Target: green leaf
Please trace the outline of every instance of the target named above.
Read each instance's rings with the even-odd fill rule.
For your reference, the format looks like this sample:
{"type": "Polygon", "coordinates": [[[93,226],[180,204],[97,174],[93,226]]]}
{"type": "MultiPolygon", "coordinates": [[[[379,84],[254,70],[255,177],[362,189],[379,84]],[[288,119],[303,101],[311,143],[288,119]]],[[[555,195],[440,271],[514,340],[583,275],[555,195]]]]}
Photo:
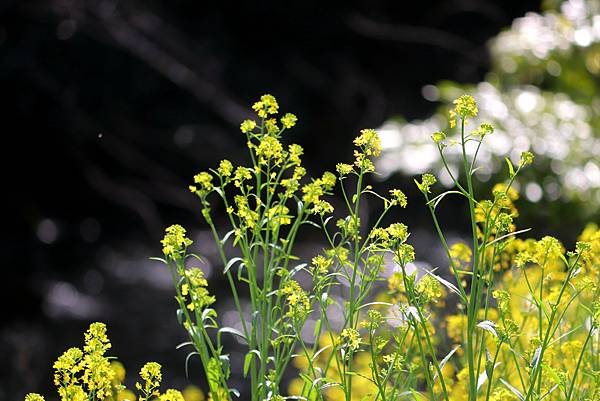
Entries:
{"type": "Polygon", "coordinates": [[[507,156],[505,159],[505,160],[508,166],[509,171],[509,175],[511,178],[515,176],[515,171],[513,165],[511,161],[507,156]]]}
{"type": "Polygon", "coordinates": [[[499,380],[514,394],[521,400],[524,401],[525,399],[525,398],[521,392],[505,380],[501,378],[499,380]]]}
{"type": "Polygon", "coordinates": [[[422,395],[411,388],[409,390],[415,399],[417,401],[426,401],[426,398],[422,396],[422,395]]]}
{"type": "Polygon", "coordinates": [[[229,262],[225,265],[223,273],[226,274],[227,274],[230,269],[235,263],[244,261],[243,258],[239,257],[235,257],[228,261],[229,262]]]}
{"type": "Polygon", "coordinates": [[[231,327],[221,327],[218,332],[219,334],[224,333],[228,333],[239,337],[247,342],[247,339],[243,333],[236,329],[231,327]]]}
{"type": "Polygon", "coordinates": [[[191,352],[186,356],[185,365],[185,370],[186,378],[189,378],[189,374],[188,367],[189,361],[192,356],[197,355],[199,356],[200,354],[197,352],[191,352]]]}
{"type": "Polygon", "coordinates": [[[244,362],[243,373],[244,377],[247,377],[254,356],[255,354],[260,361],[260,353],[256,350],[255,349],[248,352],[245,356],[244,362]]]}
{"type": "Polygon", "coordinates": [[[224,235],[222,239],[220,241],[223,246],[226,242],[227,242],[231,235],[235,233],[235,229],[232,229],[224,235]]]}

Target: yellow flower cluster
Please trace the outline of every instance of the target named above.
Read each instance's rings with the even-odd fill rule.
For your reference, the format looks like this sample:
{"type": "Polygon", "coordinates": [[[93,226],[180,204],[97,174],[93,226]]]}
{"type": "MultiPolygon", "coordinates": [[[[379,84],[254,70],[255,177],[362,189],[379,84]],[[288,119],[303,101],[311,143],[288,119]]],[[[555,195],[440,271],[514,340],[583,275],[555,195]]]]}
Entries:
{"type": "Polygon", "coordinates": [[[467,95],[463,95],[453,101],[455,108],[449,111],[449,119],[450,127],[452,128],[456,126],[456,118],[459,117],[463,119],[466,122],[468,118],[476,117],[478,113],[477,105],[475,99],[471,96],[467,95]]]}
{"type": "Polygon", "coordinates": [[[244,181],[249,180],[252,178],[252,171],[248,168],[242,166],[238,166],[240,167],[237,167],[234,173],[234,185],[239,188],[244,181]]]}
{"type": "Polygon", "coordinates": [[[283,147],[281,143],[277,138],[270,136],[263,136],[260,140],[258,147],[256,149],[256,153],[258,157],[259,163],[265,165],[272,161],[276,165],[280,165],[283,160],[283,147]]]}
{"type": "Polygon", "coordinates": [[[213,177],[210,173],[206,172],[200,172],[193,177],[195,183],[201,187],[191,186],[189,187],[190,191],[194,193],[198,193],[202,195],[206,194],[213,190],[214,187],[212,183],[213,177]]]}
{"type": "Polygon", "coordinates": [[[355,351],[359,349],[361,343],[361,339],[360,335],[358,331],[352,328],[344,328],[340,334],[339,345],[352,351],[355,351]]]}
{"type": "Polygon", "coordinates": [[[313,206],[311,210],[311,213],[316,214],[318,214],[322,216],[326,214],[331,214],[334,210],[333,206],[328,202],[323,200],[318,200],[313,206]]]}
{"type": "Polygon", "coordinates": [[[526,151],[522,153],[521,156],[519,164],[521,166],[526,166],[532,164],[534,160],[534,156],[532,152],[526,151]]]}
{"type": "Polygon", "coordinates": [[[139,399],[139,401],[147,401],[156,396],[160,396],[159,390],[158,390],[162,381],[161,365],[155,362],[147,362],[141,369],[139,373],[141,379],[143,380],[143,384],[139,382],[136,382],[136,388],[143,393],[142,394],[139,399]]]}
{"type": "Polygon", "coordinates": [[[240,131],[241,129],[242,133],[247,133],[251,132],[255,127],[256,129],[256,122],[253,120],[245,120],[241,123],[240,127],[240,131]]]}
{"type": "Polygon", "coordinates": [[[415,182],[419,190],[424,194],[428,194],[432,191],[430,191],[430,187],[434,185],[437,181],[437,179],[431,174],[427,173],[422,175],[422,179],[421,182],[419,182],[415,180],[415,182]]]}
{"type": "Polygon", "coordinates": [[[404,209],[407,205],[407,198],[405,194],[401,190],[397,189],[393,189],[389,191],[392,198],[390,203],[392,204],[390,205],[398,205],[404,209]]]}
{"type": "MultiPolygon", "coordinates": [[[[115,361],[111,362],[104,354],[112,346],[106,334],[106,325],[97,322],[91,324],[85,334],[83,351],[75,347],[68,349],[53,363],[54,373],[54,382],[57,387],[61,401],[86,401],[90,399],[101,401],[117,401],[130,392],[121,384],[125,377],[124,369],[121,364],[115,361]]],[[[36,393],[26,394],[25,401],[43,401],[44,397],[36,393]]]]}
{"type": "Polygon", "coordinates": [[[458,266],[465,266],[471,262],[472,255],[472,251],[469,246],[462,242],[459,242],[452,245],[449,249],[450,256],[455,264],[458,266]]]}
{"type": "Polygon", "coordinates": [[[288,148],[289,159],[292,164],[296,166],[300,166],[301,162],[300,156],[302,155],[304,151],[302,147],[300,145],[296,144],[290,144],[288,148]]]}
{"type": "Polygon", "coordinates": [[[260,101],[255,102],[252,107],[259,117],[267,119],[268,115],[277,114],[279,106],[275,97],[269,94],[261,95],[260,101]]]}
{"type": "Polygon", "coordinates": [[[360,131],[360,135],[354,139],[354,144],[361,149],[364,154],[368,156],[379,156],[381,152],[381,140],[379,136],[375,130],[371,129],[364,129],[360,131]]]}
{"type": "Polygon", "coordinates": [[[301,286],[295,280],[288,280],[280,291],[286,297],[287,307],[286,315],[297,322],[301,322],[305,320],[311,310],[310,300],[307,292],[303,290],[301,286]]]}
{"type": "Polygon", "coordinates": [[[231,176],[233,171],[233,167],[232,163],[228,160],[225,159],[220,162],[218,169],[218,173],[223,177],[229,177],[231,176]]]}
{"type": "Polygon", "coordinates": [[[479,128],[473,131],[472,134],[473,136],[477,136],[481,138],[493,133],[494,132],[494,128],[491,124],[487,123],[482,123],[479,127],[479,128]]]}
{"type": "Polygon", "coordinates": [[[340,176],[344,176],[349,174],[354,171],[354,169],[352,165],[344,163],[338,163],[336,166],[336,170],[340,176]]]}
{"type": "Polygon", "coordinates": [[[182,285],[181,290],[182,296],[186,297],[189,296],[191,302],[188,304],[187,308],[192,311],[197,310],[195,309],[201,310],[208,306],[212,305],[216,300],[214,296],[210,294],[207,288],[208,284],[203,271],[198,268],[194,267],[185,271],[186,282],[182,285]]]}
{"type": "Polygon", "coordinates": [[[268,209],[267,212],[267,217],[268,221],[267,224],[270,230],[277,230],[280,226],[285,225],[289,225],[291,222],[291,217],[289,214],[289,209],[285,206],[281,204],[278,204],[268,209]]]}
{"type": "Polygon", "coordinates": [[[297,118],[294,114],[290,113],[286,113],[280,120],[283,126],[287,129],[291,128],[296,125],[297,119],[297,118]]]}
{"type": "Polygon", "coordinates": [[[312,259],[312,265],[317,273],[317,274],[322,275],[327,274],[328,270],[332,265],[334,261],[330,258],[326,257],[322,255],[318,255],[312,259]]]}
{"type": "Polygon", "coordinates": [[[427,274],[420,279],[416,284],[415,289],[419,297],[420,301],[424,304],[431,302],[436,303],[444,294],[442,286],[438,280],[431,275],[427,274]]]}
{"type": "Polygon", "coordinates": [[[234,202],[238,208],[236,213],[240,220],[241,226],[243,228],[251,228],[255,227],[259,219],[259,215],[257,211],[251,209],[248,202],[248,198],[242,195],[236,195],[234,198],[234,202]]]}
{"type": "Polygon", "coordinates": [[[305,167],[298,166],[295,167],[291,178],[288,178],[281,180],[281,185],[285,190],[284,195],[285,199],[291,197],[298,189],[300,185],[299,181],[303,178],[306,173],[305,167]]]}
{"type": "Polygon", "coordinates": [[[371,230],[369,237],[378,244],[381,248],[394,250],[407,239],[409,234],[407,225],[401,223],[393,223],[386,228],[375,228],[371,230]]]}
{"type": "Polygon", "coordinates": [[[446,135],[444,132],[438,131],[440,132],[435,132],[431,135],[431,139],[436,143],[440,143],[446,139],[446,135]]]}
{"type": "Polygon", "coordinates": [[[192,244],[192,240],[186,237],[186,230],[181,226],[177,224],[167,227],[165,231],[166,233],[162,241],[163,249],[164,256],[168,258],[177,259],[181,257],[187,247],[192,244]]]}
{"type": "Polygon", "coordinates": [[[354,240],[360,238],[360,218],[352,216],[348,216],[343,219],[339,219],[336,223],[336,225],[340,230],[343,236],[350,239],[354,240]]]}
{"type": "Polygon", "coordinates": [[[186,401],[183,395],[180,391],[173,389],[167,389],[163,394],[159,396],[159,401],[186,401]]]}
{"type": "Polygon", "coordinates": [[[334,174],[330,172],[325,172],[321,178],[314,180],[310,183],[304,185],[302,189],[303,195],[302,200],[307,206],[318,203],[320,201],[320,197],[324,195],[329,191],[333,189],[336,181],[336,178],[334,174]]]}

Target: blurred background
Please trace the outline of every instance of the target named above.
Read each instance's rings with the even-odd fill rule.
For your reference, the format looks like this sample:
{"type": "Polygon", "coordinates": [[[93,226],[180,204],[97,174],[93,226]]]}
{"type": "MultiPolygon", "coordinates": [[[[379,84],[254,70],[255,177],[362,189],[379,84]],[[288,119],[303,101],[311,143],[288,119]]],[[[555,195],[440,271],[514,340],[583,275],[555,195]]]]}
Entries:
{"type": "MultiPolygon", "coordinates": [[[[2,89],[4,238],[0,243],[4,263],[1,295],[0,358],[0,400],[21,400],[26,392],[34,391],[54,396],[51,364],[67,347],[81,345],[84,331],[92,320],[107,322],[115,354],[129,370],[127,382],[131,387],[143,362],[154,359],[164,365],[166,386],[182,388],[190,383],[205,387],[199,365],[191,361],[189,381],[185,376],[185,351],[174,349],[186,336],[177,323],[170,278],[163,266],[148,259],[161,253],[160,241],[166,226],[177,222],[189,228],[195,251],[209,259],[206,268],[223,322],[234,319],[210,236],[201,222],[198,201],[186,190],[193,174],[228,158],[236,164],[245,163],[245,141],[238,124],[250,114],[250,105],[264,92],[277,96],[282,111],[296,113],[300,122],[285,139],[303,145],[309,174],[317,175],[352,157],[352,140],[360,128],[378,127],[385,150],[377,165],[382,175],[372,183],[377,189],[402,188],[409,197],[410,207],[393,217],[409,225],[420,263],[431,266],[443,264],[426,211],[411,181],[414,176],[430,170],[448,185],[428,135],[445,127],[450,100],[463,93],[472,94],[479,102],[481,118],[497,127],[481,157],[480,196],[488,196],[493,183],[504,180],[503,156],[517,160],[521,151],[533,150],[537,160],[517,183],[521,191],[519,228],[534,227],[530,235],[553,234],[570,246],[587,222],[600,222],[600,28],[600,2],[590,0],[550,1],[434,0],[408,1],[246,2],[67,0],[5,0],[0,6],[0,80],[2,89]]],[[[457,198],[443,207],[441,219],[455,241],[468,231],[462,217],[466,206],[457,198]]],[[[322,238],[307,236],[300,242],[297,254],[309,258],[319,251],[322,238]]],[[[232,379],[244,388],[239,374],[232,379]]],[[[229,344],[234,357],[237,344],[229,344]]]]}

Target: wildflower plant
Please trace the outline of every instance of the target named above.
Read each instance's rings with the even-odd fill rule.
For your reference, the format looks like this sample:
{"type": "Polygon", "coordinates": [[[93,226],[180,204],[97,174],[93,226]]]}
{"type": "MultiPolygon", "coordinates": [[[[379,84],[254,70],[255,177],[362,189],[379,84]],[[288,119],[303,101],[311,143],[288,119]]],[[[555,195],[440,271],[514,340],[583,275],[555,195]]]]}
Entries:
{"type": "MultiPolygon", "coordinates": [[[[123,365],[113,357],[107,356],[106,352],[111,348],[111,343],[107,335],[107,329],[105,323],[95,322],[90,325],[84,336],[85,341],[83,349],[75,347],[70,348],[61,355],[53,364],[54,372],[54,381],[61,401],[133,401],[137,400],[142,401],[154,400],[161,401],[184,401],[182,393],[172,388],[161,394],[160,389],[162,378],[161,365],[155,362],[148,362],[141,368],[140,373],[141,382],[136,382],[136,387],[139,393],[139,398],[124,385],[126,371],[123,365]]],[[[44,401],[45,397],[36,393],[30,393],[25,396],[25,401],[44,401]]]]}
{"type": "Polygon", "coordinates": [[[516,230],[518,192],[515,187],[520,172],[534,161],[533,153],[524,152],[516,164],[507,158],[507,180],[496,185],[489,200],[477,200],[473,176],[477,168],[477,153],[494,128],[485,122],[468,131],[468,123],[477,120],[478,106],[468,94],[457,99],[449,113],[449,125],[457,134],[438,132],[431,135],[455,188],[436,195],[436,177],[426,173],[416,182],[448,260],[448,269],[421,270],[414,268],[415,254],[408,227],[400,222],[384,225],[392,209],[407,207],[407,198],[400,189],[392,189],[386,197],[376,193],[368,183],[368,176],[376,173],[373,159],[381,154],[381,142],[376,131],[364,128],[356,138],[353,160],[336,164],[336,173],[326,172],[319,178],[308,179],[301,163],[302,148],[294,143],[285,147],[282,135],[296,124],[297,118],[289,113],[279,116],[279,105],[272,95],[264,95],[252,106],[258,118],[245,121],[239,126],[247,141],[250,165],[235,167],[225,159],[214,169],[196,174],[190,191],[199,197],[204,218],[213,234],[241,323],[241,330],[221,326],[201,268],[189,266],[189,261],[202,259],[188,251],[192,243],[181,225],[168,227],[163,243],[164,262],[170,267],[179,307],[178,316],[202,362],[212,400],[232,400],[238,391],[229,387],[230,361],[221,341],[224,334],[236,335],[247,346],[242,371],[249,381],[252,401],[293,398],[305,400],[505,400],[599,400],[598,322],[600,318],[597,281],[600,258],[600,232],[597,226],[588,227],[572,252],[566,252],[559,241],[549,236],[536,241],[516,238],[528,230],[516,230]],[[465,198],[471,235],[470,243],[449,244],[437,212],[447,195],[465,198]],[[295,242],[300,228],[320,228],[327,246],[309,262],[301,262],[295,254],[295,242]],[[381,202],[381,213],[369,227],[360,207],[368,196],[381,202]],[[447,165],[444,151],[454,145],[463,156],[460,176],[447,165]],[[218,229],[213,219],[213,202],[220,201],[226,210],[229,230],[218,229]],[[381,291],[382,273],[390,262],[396,269],[387,280],[388,291],[381,291]],[[337,186],[343,203],[336,211],[327,199],[337,186]],[[250,297],[251,314],[243,309],[239,294],[243,286],[250,297]],[[291,364],[300,372],[285,388],[285,378],[291,364]],[[567,362],[558,355],[569,355],[573,362],[567,362]],[[306,330],[309,319],[314,330],[306,330]]]}

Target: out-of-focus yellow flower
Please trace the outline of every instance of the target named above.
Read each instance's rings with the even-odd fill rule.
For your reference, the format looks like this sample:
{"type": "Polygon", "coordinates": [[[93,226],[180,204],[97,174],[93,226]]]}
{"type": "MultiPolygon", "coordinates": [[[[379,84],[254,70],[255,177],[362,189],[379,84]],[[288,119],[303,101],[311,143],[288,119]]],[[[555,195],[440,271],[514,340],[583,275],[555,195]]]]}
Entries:
{"type": "Polygon", "coordinates": [[[184,389],[182,393],[185,400],[186,401],[204,401],[205,399],[205,395],[203,391],[198,387],[193,385],[189,385],[184,388],[184,389]]]}

